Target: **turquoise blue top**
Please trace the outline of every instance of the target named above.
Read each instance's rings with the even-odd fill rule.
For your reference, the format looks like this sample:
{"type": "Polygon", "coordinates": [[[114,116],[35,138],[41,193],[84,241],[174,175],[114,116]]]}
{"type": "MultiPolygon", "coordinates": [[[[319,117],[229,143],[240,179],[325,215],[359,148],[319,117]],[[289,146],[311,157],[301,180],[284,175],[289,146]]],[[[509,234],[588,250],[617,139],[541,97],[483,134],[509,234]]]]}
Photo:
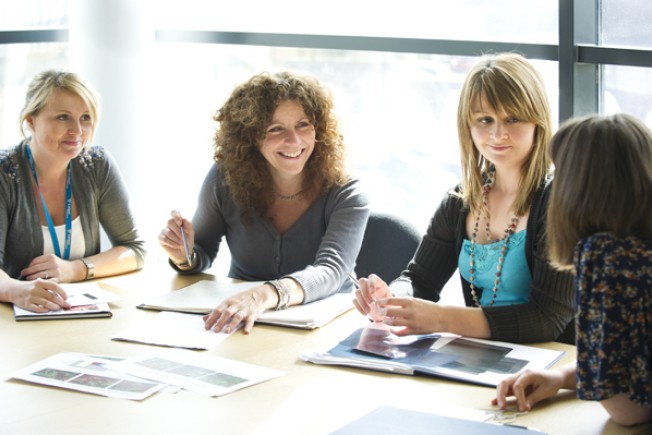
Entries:
{"type": "MultiPolygon", "coordinates": [[[[495,299],[494,306],[504,306],[524,303],[528,301],[530,291],[531,277],[525,254],[526,229],[512,235],[509,240],[507,253],[504,260],[502,272],[495,299]]],[[[492,290],[496,276],[498,260],[504,243],[502,240],[488,244],[476,244],[474,253],[475,261],[475,286],[483,291],[480,300],[482,307],[490,304],[493,294],[492,290]]],[[[470,281],[470,263],[471,241],[464,239],[458,262],[459,271],[465,280],[470,281]]]]}

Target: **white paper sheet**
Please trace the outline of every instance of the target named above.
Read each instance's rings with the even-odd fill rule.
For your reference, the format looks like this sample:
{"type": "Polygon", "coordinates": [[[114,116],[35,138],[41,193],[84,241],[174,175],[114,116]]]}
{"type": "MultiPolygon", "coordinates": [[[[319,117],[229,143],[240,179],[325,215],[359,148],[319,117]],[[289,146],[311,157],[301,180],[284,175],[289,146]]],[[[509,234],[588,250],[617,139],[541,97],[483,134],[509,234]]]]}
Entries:
{"type": "Polygon", "coordinates": [[[216,346],[231,335],[223,332],[218,333],[205,329],[202,315],[171,312],[161,312],[153,316],[147,316],[149,320],[112,336],[112,340],[128,341],[163,346],[200,350],[207,350],[216,346]]]}
{"type": "Polygon", "coordinates": [[[167,352],[138,357],[111,364],[110,368],[128,374],[153,380],[159,382],[178,386],[182,388],[211,396],[221,396],[249,386],[269,380],[287,374],[284,372],[228,359],[205,355],[190,351],[170,348],[167,352]]]}

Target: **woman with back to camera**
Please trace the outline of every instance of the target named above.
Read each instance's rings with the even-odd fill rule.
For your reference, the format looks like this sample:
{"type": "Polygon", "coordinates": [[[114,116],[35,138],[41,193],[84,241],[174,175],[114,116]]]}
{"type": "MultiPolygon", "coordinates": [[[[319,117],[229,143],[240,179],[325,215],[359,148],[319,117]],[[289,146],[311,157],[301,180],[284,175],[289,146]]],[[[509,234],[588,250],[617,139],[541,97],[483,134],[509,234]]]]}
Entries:
{"type": "Polygon", "coordinates": [[[58,284],[118,274],[142,268],[145,252],[128,206],[127,192],[116,164],[106,149],[90,145],[99,121],[99,102],[95,92],[73,72],[49,70],[36,75],[29,86],[24,107],[20,116],[20,127],[25,139],[17,146],[0,151],[0,301],[10,302],[22,308],[37,312],[69,308],[66,293],[58,284]],[[106,232],[113,246],[102,252],[100,245],[100,224],[106,232]],[[25,128],[32,134],[26,136],[25,128]]]}
{"type": "Polygon", "coordinates": [[[550,186],[550,163],[546,150],[552,129],[549,105],[541,77],[531,64],[519,54],[506,53],[484,57],[472,67],[463,84],[459,102],[457,119],[462,171],[462,183],[446,194],[407,269],[389,287],[375,275],[362,279],[354,304],[360,312],[394,326],[398,335],[449,332],[464,336],[513,342],[572,341],[573,298],[571,274],[553,269],[546,256],[545,219],[550,186]],[[465,307],[437,304],[442,289],[457,268],[461,276],[465,307]]]}
{"type": "Polygon", "coordinates": [[[199,204],[191,223],[174,211],[159,237],[160,244],[169,256],[172,267],[184,274],[198,273],[210,267],[217,254],[222,237],[226,237],[231,255],[230,278],[248,281],[267,281],[223,301],[205,319],[206,329],[229,332],[244,321],[244,332],[249,334],[256,319],[265,311],[314,301],[353,288],[348,275],[353,270],[369,213],[368,202],[357,180],[350,177],[345,168],[345,146],[334,114],[331,96],[323,86],[313,78],[285,72],[272,75],[265,73],[255,76],[235,89],[214,118],[220,124],[215,136],[215,163],[206,177],[199,196],[199,204]],[[186,235],[190,252],[189,262],[185,255],[181,227],[186,235]]]}
{"type": "Polygon", "coordinates": [[[550,243],[550,257],[558,268],[573,270],[575,276],[577,348],[577,362],[559,370],[525,371],[506,379],[497,387],[497,396],[493,403],[505,409],[508,396],[515,396],[519,410],[528,410],[539,401],[553,396],[561,389],[574,389],[581,400],[598,400],[616,423],[630,425],[652,421],[652,134],[647,126],[630,115],[618,114],[610,116],[592,116],[573,119],[564,124],[553,138],[550,151],[555,167],[555,185],[552,192],[547,225],[550,243]]]}

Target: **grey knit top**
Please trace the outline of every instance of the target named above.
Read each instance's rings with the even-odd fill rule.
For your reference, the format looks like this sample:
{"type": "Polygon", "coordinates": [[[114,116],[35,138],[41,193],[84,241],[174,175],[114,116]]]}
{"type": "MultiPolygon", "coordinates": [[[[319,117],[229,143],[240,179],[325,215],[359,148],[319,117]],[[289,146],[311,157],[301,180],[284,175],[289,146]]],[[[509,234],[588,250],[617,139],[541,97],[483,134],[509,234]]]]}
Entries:
{"type": "Polygon", "coordinates": [[[325,195],[316,199],[291,228],[283,234],[279,234],[270,221],[257,216],[246,226],[241,219],[241,210],[234,201],[218,165],[214,164],[207,175],[200,192],[198,207],[192,221],[195,231],[195,248],[198,258],[196,268],[186,271],[177,270],[181,273],[198,273],[210,267],[217,254],[222,238],[226,239],[231,255],[229,277],[247,281],[262,281],[290,277],[297,281],[304,290],[304,304],[320,299],[341,291],[351,291],[352,283],[347,274],[353,271],[360,248],[369,213],[368,201],[357,180],[351,179],[341,186],[334,187],[325,195]]]}
{"type": "MultiPolygon", "coordinates": [[[[94,146],[84,150],[79,156],[72,160],[72,189],[81,221],[85,245],[85,256],[97,255],[101,250],[100,224],[104,230],[113,246],[126,246],[135,253],[139,269],[143,266],[145,254],[144,243],[139,237],[134,220],[129,208],[127,191],[116,163],[105,148],[94,146]]],[[[11,278],[18,278],[21,270],[29,264],[32,259],[43,254],[43,234],[32,188],[32,173],[25,153],[26,143],[24,142],[16,146],[0,150],[0,266],[11,278]]]]}

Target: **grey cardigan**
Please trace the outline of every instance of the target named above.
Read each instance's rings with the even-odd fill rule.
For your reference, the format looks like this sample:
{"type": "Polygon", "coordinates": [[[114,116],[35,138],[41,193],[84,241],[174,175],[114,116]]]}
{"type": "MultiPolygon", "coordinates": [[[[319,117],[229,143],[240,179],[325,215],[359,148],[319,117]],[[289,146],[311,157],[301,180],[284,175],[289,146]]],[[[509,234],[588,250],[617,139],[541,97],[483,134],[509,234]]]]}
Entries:
{"type": "Polygon", "coordinates": [[[195,268],[187,271],[178,270],[181,274],[198,273],[210,267],[217,254],[221,241],[225,236],[231,255],[229,277],[249,281],[265,281],[287,276],[296,280],[304,289],[304,303],[324,298],[339,291],[351,291],[352,283],[346,274],[353,271],[370,211],[367,198],[356,179],[351,179],[341,186],[337,186],[313,202],[308,209],[286,233],[280,235],[270,222],[256,215],[248,225],[244,225],[241,219],[241,210],[234,201],[223,174],[218,165],[214,164],[207,174],[199,196],[199,204],[193,219],[195,234],[195,248],[198,260],[195,268]]]}
{"type": "MultiPolygon", "coordinates": [[[[100,223],[113,246],[126,246],[135,253],[139,269],[142,268],[145,254],[144,243],[139,237],[128,203],[128,194],[117,165],[106,149],[96,146],[83,150],[79,156],[72,160],[72,188],[81,221],[85,244],[85,256],[95,255],[100,252],[100,223]]],[[[26,143],[24,142],[11,148],[0,150],[0,266],[11,278],[18,278],[21,270],[29,264],[32,259],[43,254],[43,236],[32,188],[32,173],[25,153],[26,143]]]]}

